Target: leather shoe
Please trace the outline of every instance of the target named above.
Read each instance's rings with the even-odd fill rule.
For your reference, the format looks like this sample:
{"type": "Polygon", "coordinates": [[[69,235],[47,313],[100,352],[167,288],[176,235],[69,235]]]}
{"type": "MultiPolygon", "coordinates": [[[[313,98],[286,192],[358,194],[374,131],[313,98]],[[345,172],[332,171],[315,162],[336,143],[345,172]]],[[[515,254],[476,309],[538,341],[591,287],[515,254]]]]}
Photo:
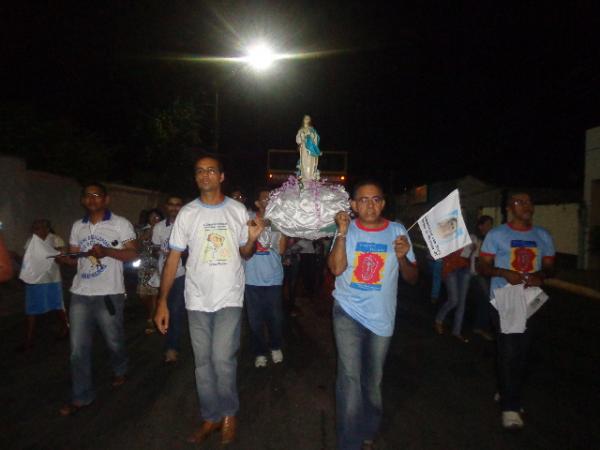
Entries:
{"type": "Polygon", "coordinates": [[[195,431],[191,436],[187,438],[187,442],[194,444],[199,444],[205,441],[210,435],[222,428],[222,422],[217,422],[205,421],[198,430],[195,431]]]}
{"type": "Polygon", "coordinates": [[[236,438],[237,430],[237,420],[235,416],[226,416],[223,420],[221,439],[221,445],[227,445],[234,442],[236,438]]]}

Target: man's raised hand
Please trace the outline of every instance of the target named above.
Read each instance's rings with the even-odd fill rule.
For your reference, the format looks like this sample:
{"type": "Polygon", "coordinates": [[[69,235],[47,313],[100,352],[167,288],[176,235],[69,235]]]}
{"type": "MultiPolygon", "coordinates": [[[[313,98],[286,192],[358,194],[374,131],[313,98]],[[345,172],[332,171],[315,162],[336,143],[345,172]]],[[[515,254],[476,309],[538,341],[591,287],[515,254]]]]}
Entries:
{"type": "Polygon", "coordinates": [[[342,234],[346,234],[348,230],[349,225],[351,221],[349,214],[345,211],[341,211],[336,214],[335,218],[335,222],[338,228],[338,233],[342,234]]]}
{"type": "Polygon", "coordinates": [[[265,220],[258,217],[256,217],[248,222],[248,236],[250,241],[256,241],[264,230],[266,225],[265,220]]]}

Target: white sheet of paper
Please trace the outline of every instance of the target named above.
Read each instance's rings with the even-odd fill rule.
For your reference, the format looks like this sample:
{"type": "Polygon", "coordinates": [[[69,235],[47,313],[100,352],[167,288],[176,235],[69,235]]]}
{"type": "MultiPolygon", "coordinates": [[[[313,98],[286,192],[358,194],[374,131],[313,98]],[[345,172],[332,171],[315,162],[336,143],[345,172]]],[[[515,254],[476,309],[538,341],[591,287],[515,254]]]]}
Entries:
{"type": "Polygon", "coordinates": [[[494,294],[495,298],[491,301],[492,305],[498,310],[500,318],[500,326],[502,334],[523,333],[526,329],[526,325],[527,319],[533,315],[548,299],[548,295],[539,287],[533,287],[525,288],[524,284],[515,285],[511,285],[507,283],[504,287],[494,290],[494,294]]]}

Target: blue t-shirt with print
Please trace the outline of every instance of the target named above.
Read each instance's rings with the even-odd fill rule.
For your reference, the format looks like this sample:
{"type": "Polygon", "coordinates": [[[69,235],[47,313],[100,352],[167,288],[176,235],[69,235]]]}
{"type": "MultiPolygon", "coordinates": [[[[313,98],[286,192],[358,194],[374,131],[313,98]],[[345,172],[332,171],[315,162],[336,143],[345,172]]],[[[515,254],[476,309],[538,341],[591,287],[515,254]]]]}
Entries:
{"type": "MultiPolygon", "coordinates": [[[[256,250],[253,256],[249,260],[245,261],[245,272],[246,280],[244,284],[254,286],[279,286],[283,284],[283,272],[282,257],[279,252],[279,243],[281,236],[281,232],[273,232],[270,226],[264,230],[256,244],[256,250]]],[[[255,214],[251,214],[251,218],[255,216],[255,214]]]]}
{"type": "MultiPolygon", "coordinates": [[[[367,229],[356,220],[350,224],[346,239],[346,251],[348,266],[342,275],[337,277],[333,294],[334,298],[348,315],[375,334],[382,336],[389,336],[393,335],[397,300],[397,293],[399,269],[399,263],[395,253],[393,242],[398,236],[407,235],[405,227],[399,223],[386,221],[382,227],[377,229],[367,229]]],[[[409,261],[416,262],[412,246],[407,256],[409,261]]]]}
{"type": "MultiPolygon", "coordinates": [[[[526,230],[520,230],[513,228],[508,224],[503,224],[489,231],[486,236],[480,251],[480,256],[494,256],[494,267],[525,273],[533,273],[542,269],[542,258],[552,258],[555,254],[555,247],[550,233],[542,227],[534,226],[526,230]]],[[[502,277],[491,277],[490,297],[494,299],[494,290],[505,286],[508,282],[502,277]]]]}

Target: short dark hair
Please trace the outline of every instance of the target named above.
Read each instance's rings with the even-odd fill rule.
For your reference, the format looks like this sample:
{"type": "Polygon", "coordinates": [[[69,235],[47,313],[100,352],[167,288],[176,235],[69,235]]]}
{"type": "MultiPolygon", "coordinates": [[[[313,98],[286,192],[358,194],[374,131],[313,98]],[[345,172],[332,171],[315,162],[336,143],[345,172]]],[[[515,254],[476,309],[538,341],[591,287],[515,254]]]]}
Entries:
{"type": "Polygon", "coordinates": [[[158,208],[154,208],[147,211],[146,222],[147,223],[149,222],[150,216],[153,213],[159,216],[161,220],[164,220],[164,216],[163,212],[159,209],[158,208]]]}
{"type": "Polygon", "coordinates": [[[243,195],[245,196],[245,190],[240,186],[237,185],[232,187],[231,188],[229,191],[231,195],[234,192],[238,191],[243,195]]]}
{"type": "Polygon", "coordinates": [[[105,185],[99,182],[93,181],[89,182],[87,182],[82,185],[81,193],[81,197],[85,195],[85,192],[88,187],[95,187],[99,189],[102,193],[104,196],[108,195],[108,191],[105,185]]]}
{"type": "Polygon", "coordinates": [[[522,189],[511,189],[506,192],[506,204],[504,205],[507,209],[510,205],[512,199],[516,196],[521,194],[526,195],[528,195],[532,199],[532,195],[526,190],[522,189]]]}
{"type": "Polygon", "coordinates": [[[259,198],[261,193],[264,192],[269,192],[272,190],[265,186],[260,186],[254,190],[254,194],[253,201],[257,201],[259,198]]]}
{"type": "Polygon", "coordinates": [[[224,164],[221,158],[220,157],[210,153],[206,152],[202,154],[196,159],[194,166],[199,161],[203,159],[211,159],[217,162],[217,166],[219,170],[220,174],[225,172],[224,164]]]}
{"type": "Polygon", "coordinates": [[[383,195],[384,191],[383,184],[379,181],[375,179],[371,178],[366,178],[358,181],[353,185],[352,198],[356,198],[357,192],[359,189],[365,186],[374,186],[378,188],[382,193],[383,195]]]}
{"type": "Polygon", "coordinates": [[[51,229],[51,224],[49,220],[47,219],[35,219],[32,224],[32,227],[39,224],[44,226],[48,228],[49,229],[51,229]]]}
{"type": "Polygon", "coordinates": [[[182,201],[183,204],[184,200],[183,197],[179,195],[171,194],[166,197],[165,203],[168,203],[169,200],[174,199],[178,199],[182,201]]]}
{"type": "Polygon", "coordinates": [[[493,223],[494,221],[493,217],[492,217],[488,215],[481,215],[478,219],[476,225],[478,227],[484,224],[489,221],[493,223]]]}

